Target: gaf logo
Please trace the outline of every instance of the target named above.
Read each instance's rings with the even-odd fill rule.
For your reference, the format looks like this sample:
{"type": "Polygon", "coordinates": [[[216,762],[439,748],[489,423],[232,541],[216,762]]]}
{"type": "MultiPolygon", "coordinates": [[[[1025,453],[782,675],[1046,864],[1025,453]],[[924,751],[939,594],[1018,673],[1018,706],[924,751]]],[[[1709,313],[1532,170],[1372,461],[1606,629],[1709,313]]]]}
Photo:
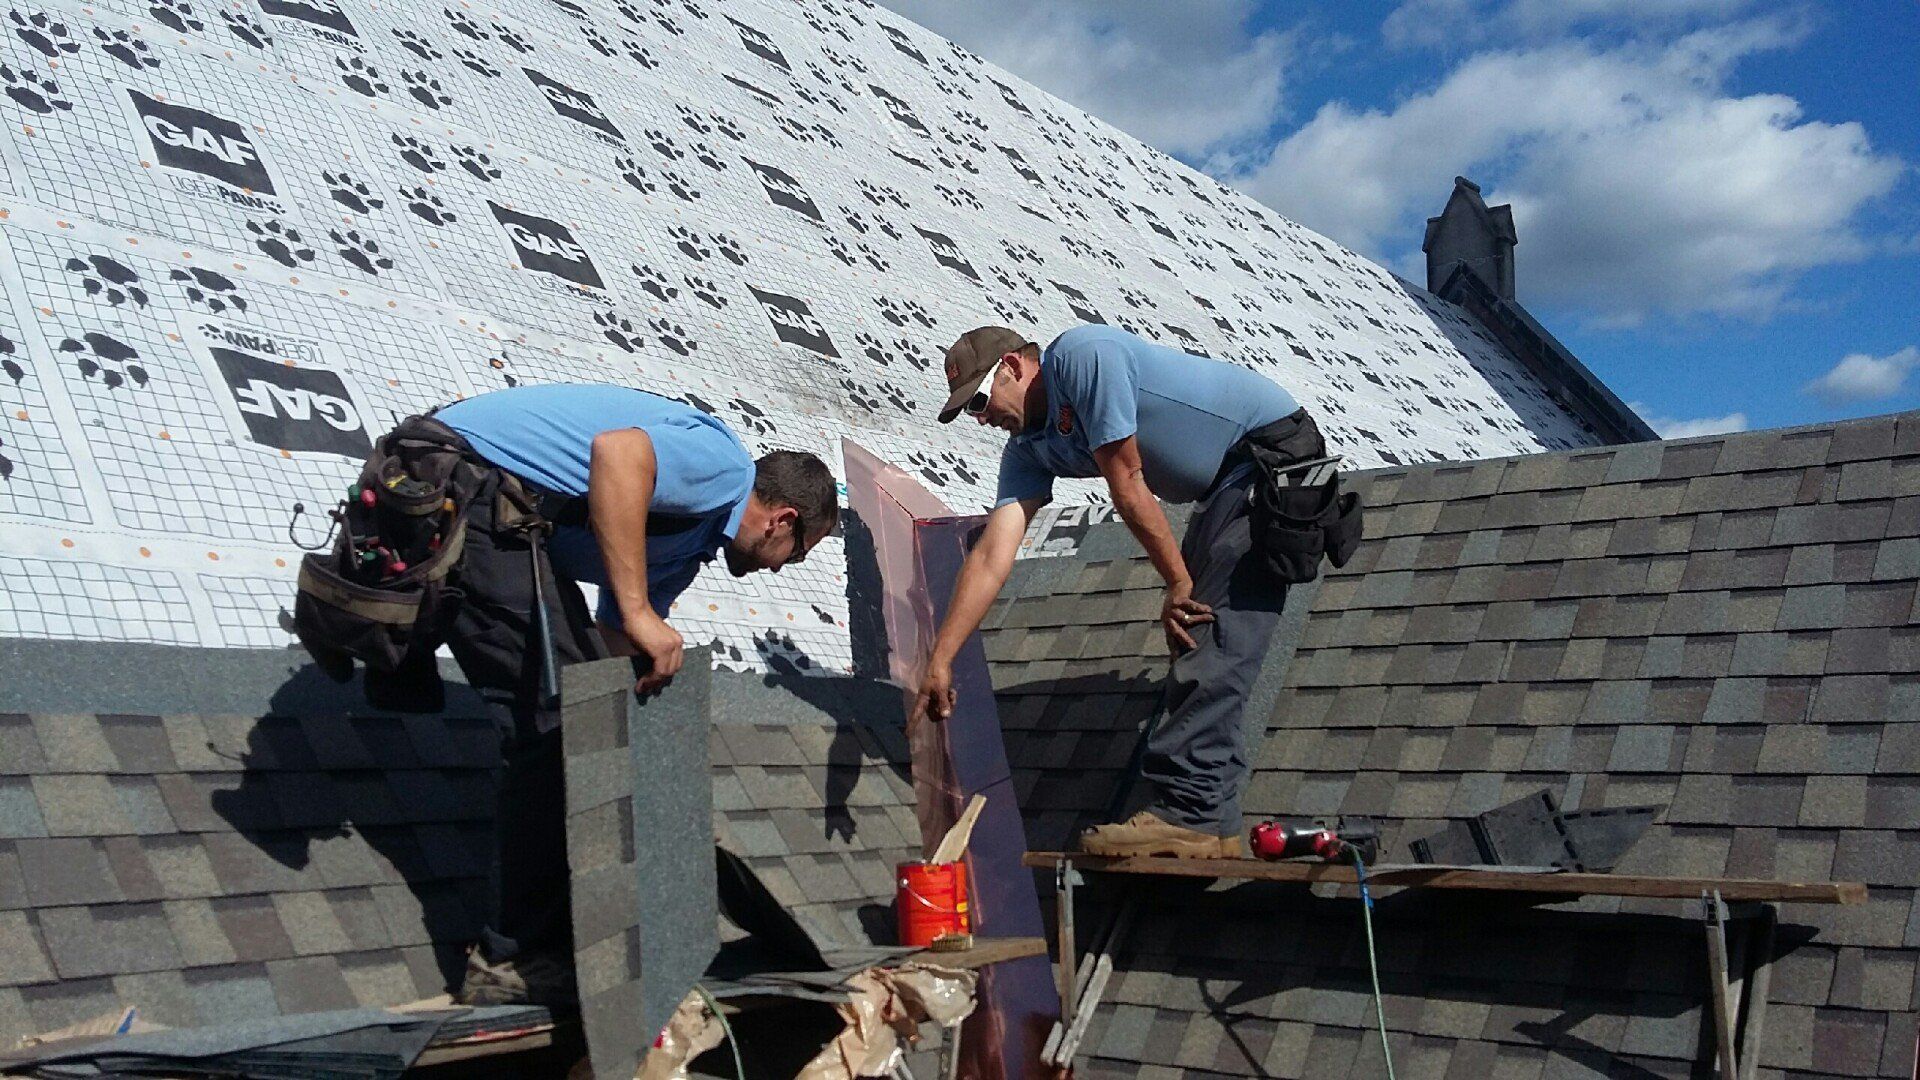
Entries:
{"type": "Polygon", "coordinates": [[[335,0],[260,0],[260,9],[267,15],[292,19],[339,33],[357,38],[357,32],[351,22],[335,0]]]}
{"type": "Polygon", "coordinates": [[[770,201],[777,205],[804,215],[817,223],[824,223],[823,216],[808,194],[791,175],[776,167],[765,165],[743,158],[757,174],[770,201]]]}
{"type": "Polygon", "coordinates": [[[896,50],[918,62],[923,66],[929,65],[926,59],[912,44],[910,36],[900,29],[890,25],[882,24],[883,29],[889,37],[891,43],[896,50]]]}
{"type": "Polygon", "coordinates": [[[1026,105],[1021,101],[1011,88],[995,80],[989,79],[999,90],[1003,98],[1010,107],[1021,113],[1030,117],[1033,115],[1026,105]]]}
{"type": "Polygon", "coordinates": [[[728,21],[735,27],[747,51],[779,67],[784,71],[791,71],[788,62],[771,37],[760,30],[729,17],[728,21]]]}
{"type": "Polygon", "coordinates": [[[555,221],[510,210],[488,200],[488,205],[494,216],[508,236],[522,265],[527,269],[552,275],[574,284],[595,289],[604,289],[604,283],[584,247],[577,242],[567,227],[555,221]]]}
{"type": "Polygon", "coordinates": [[[163,103],[134,90],[128,92],[151,143],[155,159],[161,166],[198,174],[230,186],[270,196],[276,194],[273,182],[257,149],[241,124],[191,107],[163,103]]]}
{"type": "Polygon", "coordinates": [[[1031,184],[1037,187],[1044,187],[1041,177],[1026,161],[1016,149],[1002,145],[996,144],[998,148],[1008,159],[1010,165],[1018,175],[1031,184]]]}
{"type": "Polygon", "coordinates": [[[1066,298],[1073,313],[1084,322],[1105,324],[1106,320],[1092,308],[1086,296],[1076,288],[1056,281],[1050,282],[1066,298]]]}
{"type": "Polygon", "coordinates": [[[544,95],[553,109],[560,115],[587,126],[614,140],[624,141],[624,135],[602,110],[590,94],[572,88],[553,80],[530,68],[523,68],[523,72],[544,95]]]}
{"type": "Polygon", "coordinates": [[[749,289],[762,305],[779,340],[802,347],[821,355],[836,358],[840,356],[821,325],[805,302],[797,298],[759,289],[749,285],[749,289]]]}
{"type": "Polygon", "coordinates": [[[329,453],[363,459],[372,447],[362,416],[339,375],[321,368],[288,366],[284,361],[273,360],[214,345],[209,351],[230,390],[252,442],[279,450],[329,453]]]}
{"type": "Polygon", "coordinates": [[[943,234],[915,226],[915,230],[927,241],[937,262],[964,275],[977,283],[980,278],[968,261],[962,256],[957,246],[951,238],[943,234]]]}
{"type": "Polygon", "coordinates": [[[884,102],[894,119],[922,135],[930,135],[929,131],[911,110],[907,103],[877,85],[869,84],[869,89],[884,102]]]}

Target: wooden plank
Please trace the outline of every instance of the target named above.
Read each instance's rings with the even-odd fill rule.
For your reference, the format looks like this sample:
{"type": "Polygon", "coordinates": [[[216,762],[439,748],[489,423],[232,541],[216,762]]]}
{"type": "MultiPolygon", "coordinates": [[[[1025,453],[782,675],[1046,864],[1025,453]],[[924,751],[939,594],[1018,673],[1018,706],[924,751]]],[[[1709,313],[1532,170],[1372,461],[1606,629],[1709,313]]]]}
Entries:
{"type": "Polygon", "coordinates": [[[1047,954],[1047,943],[1043,937],[1016,937],[1012,938],[976,938],[972,949],[952,952],[939,952],[924,950],[908,955],[905,959],[934,966],[957,970],[970,970],[1017,959],[1047,954]]]}
{"type": "MultiPolygon", "coordinates": [[[[1411,887],[1697,900],[1704,891],[1718,890],[1725,900],[1857,905],[1868,900],[1864,882],[1786,882],[1761,880],[1666,877],[1588,873],[1542,873],[1397,865],[1368,870],[1369,883],[1377,887],[1411,887]]],[[[1267,862],[1250,859],[1185,859],[1152,857],[1106,858],[1076,853],[1029,852],[1024,859],[1029,867],[1052,869],[1063,859],[1086,871],[1164,876],[1296,882],[1357,883],[1356,870],[1350,865],[1313,862],[1267,862]]]]}
{"type": "Polygon", "coordinates": [[[549,1024],[519,1032],[505,1034],[489,1033],[486,1037],[470,1038],[429,1046],[414,1063],[414,1067],[428,1067],[481,1058],[545,1048],[553,1044],[554,1025],[549,1024]]]}

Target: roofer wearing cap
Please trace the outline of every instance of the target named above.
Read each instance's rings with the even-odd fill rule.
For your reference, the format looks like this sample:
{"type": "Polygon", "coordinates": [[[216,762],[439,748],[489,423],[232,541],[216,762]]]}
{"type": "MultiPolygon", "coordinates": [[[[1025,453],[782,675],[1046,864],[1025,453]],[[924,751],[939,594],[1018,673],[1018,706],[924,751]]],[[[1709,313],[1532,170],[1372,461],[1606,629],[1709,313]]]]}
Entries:
{"type": "Polygon", "coordinates": [[[1316,424],[1285,389],[1244,368],[1171,350],[1114,327],[1085,324],[1062,333],[1043,350],[1009,328],[987,326],[965,333],[947,353],[945,367],[951,394],[938,419],[948,423],[964,412],[1010,436],[1001,454],[996,505],[962,569],[948,612],[937,634],[914,715],[945,719],[954,705],[951,660],[978,625],[1004,584],[1033,515],[1052,498],[1055,477],[1104,477],[1115,508],[1166,583],[1159,616],[1173,659],[1160,718],[1150,734],[1141,775],[1153,786],[1152,802],[1126,821],[1095,826],[1081,836],[1082,849],[1093,854],[1234,857],[1242,852],[1239,795],[1247,770],[1242,723],[1244,705],[1281,612],[1287,588],[1256,550],[1248,510],[1261,470],[1245,450],[1254,445],[1279,449],[1290,462],[1322,457],[1325,449],[1316,424]],[[1185,538],[1177,544],[1159,500],[1195,504],[1185,538]]]}
{"type": "MultiPolygon", "coordinates": [[[[406,421],[379,442],[371,463],[440,485],[429,501],[438,510],[443,489],[465,527],[447,529],[460,548],[445,577],[452,610],[443,638],[492,715],[503,739],[494,866],[486,930],[469,958],[461,1002],[575,1004],[557,668],[610,655],[634,656],[638,691],[646,695],[671,679],[683,664],[683,636],[667,621],[673,601],[718,554],[735,577],[799,562],[838,521],[837,489],[828,467],[812,454],[776,450],[755,460],[722,421],[688,405],[637,389],[607,385],[549,385],[496,390],[406,421]],[[578,582],[600,586],[597,617],[587,607],[578,582]],[[550,637],[553,665],[543,662],[544,640],[550,637]]],[[[326,666],[328,645],[366,661],[319,619],[302,624],[302,640],[326,666]]],[[[321,612],[305,594],[310,584],[303,564],[302,613],[321,612]]],[[[379,664],[368,660],[370,694],[379,664]]]]}

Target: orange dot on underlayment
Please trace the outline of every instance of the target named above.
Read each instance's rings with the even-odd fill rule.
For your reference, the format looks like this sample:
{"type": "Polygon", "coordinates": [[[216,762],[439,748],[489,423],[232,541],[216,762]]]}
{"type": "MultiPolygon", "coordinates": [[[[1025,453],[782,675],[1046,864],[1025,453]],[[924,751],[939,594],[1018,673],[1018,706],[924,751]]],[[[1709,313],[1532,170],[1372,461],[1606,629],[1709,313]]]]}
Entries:
{"type": "Polygon", "coordinates": [[[290,284],[300,284],[300,278],[296,275],[290,275],[289,280],[290,284]]]}
{"type": "Polygon", "coordinates": [[[275,563],[276,567],[282,568],[286,567],[287,564],[284,558],[275,558],[275,563]]]}
{"type": "Polygon", "coordinates": [[[342,288],[338,290],[338,291],[341,296],[345,296],[349,295],[349,290],[342,288]]]}
{"type": "Polygon", "coordinates": [[[170,440],[170,434],[167,430],[163,429],[158,432],[158,437],[163,440],[170,440]]]}
{"type": "Polygon", "coordinates": [[[189,260],[193,257],[193,253],[189,251],[182,251],[180,254],[180,258],[189,260]]]}
{"type": "Polygon", "coordinates": [[[42,314],[46,316],[52,316],[54,313],[52,309],[48,306],[44,306],[39,309],[42,314]]]}
{"type": "Polygon", "coordinates": [[[386,305],[390,308],[397,308],[397,301],[389,300],[386,305]]]}
{"type": "Polygon", "coordinates": [[[139,555],[144,558],[150,558],[152,554],[149,548],[143,547],[138,549],[139,555]]]}
{"type": "Polygon", "coordinates": [[[71,549],[76,545],[71,538],[62,538],[61,543],[62,547],[71,549]]]}
{"type": "Polygon", "coordinates": [[[210,551],[206,554],[210,561],[219,561],[220,557],[219,553],[210,551]]]}
{"type": "Polygon", "coordinates": [[[22,132],[30,137],[38,135],[33,126],[29,125],[22,125],[22,132]]]}
{"type": "Polygon", "coordinates": [[[708,606],[710,612],[717,612],[718,608],[717,604],[710,603],[708,606]]]}
{"type": "Polygon", "coordinates": [[[278,452],[283,459],[290,459],[291,457],[290,450],[282,449],[278,452]]]}

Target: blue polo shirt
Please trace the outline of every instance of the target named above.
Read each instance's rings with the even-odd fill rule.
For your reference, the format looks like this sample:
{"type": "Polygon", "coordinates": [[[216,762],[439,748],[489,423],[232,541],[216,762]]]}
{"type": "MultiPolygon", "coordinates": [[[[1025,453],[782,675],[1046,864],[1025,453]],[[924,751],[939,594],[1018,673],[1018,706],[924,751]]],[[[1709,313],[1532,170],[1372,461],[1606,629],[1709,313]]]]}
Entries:
{"type": "MultiPolygon", "coordinates": [[[[645,429],[652,441],[658,469],[650,512],[700,518],[693,528],[646,538],[649,600],[661,615],[738,529],[755,477],[754,461],[736,436],[719,419],[690,406],[638,389],[609,385],[557,384],[505,389],[479,395],[440,409],[436,417],[466,438],[484,459],[550,492],[574,496],[587,494],[592,440],[601,432],[631,428],[645,429]]],[[[556,574],[603,587],[597,617],[617,627],[621,622],[598,543],[588,527],[556,527],[547,547],[556,574]]]]}
{"type": "Polygon", "coordinates": [[[1293,414],[1299,407],[1291,393],[1256,373],[1225,362],[1186,354],[1107,325],[1082,325],[1060,335],[1042,352],[1041,371],[1048,402],[1047,414],[1026,431],[1009,439],[1002,453],[995,508],[1031,498],[1051,499],[1055,477],[1092,477],[1100,475],[1092,450],[1132,435],[1137,436],[1146,485],[1159,499],[1176,503],[1193,502],[1207,493],[1228,450],[1247,432],[1293,414]]]}

